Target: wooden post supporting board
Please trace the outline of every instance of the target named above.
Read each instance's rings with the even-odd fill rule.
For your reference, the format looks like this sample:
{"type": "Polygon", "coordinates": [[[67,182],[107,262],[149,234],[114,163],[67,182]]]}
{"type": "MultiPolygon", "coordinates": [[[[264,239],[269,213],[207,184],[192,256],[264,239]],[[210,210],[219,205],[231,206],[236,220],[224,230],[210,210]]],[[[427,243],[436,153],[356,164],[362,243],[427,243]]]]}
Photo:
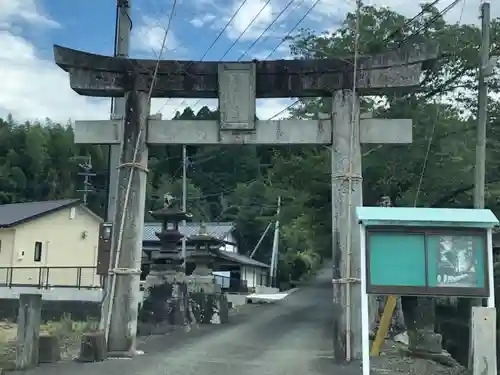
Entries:
{"type": "Polygon", "coordinates": [[[372,345],[370,356],[379,356],[381,348],[384,342],[388,332],[396,305],[398,299],[394,296],[388,296],[384,309],[376,335],[372,345]]]}
{"type": "Polygon", "coordinates": [[[16,370],[23,370],[38,366],[39,346],[39,335],[41,320],[42,296],[38,294],[21,294],[19,300],[19,311],[17,325],[17,348],[15,366],[16,364],[16,370]]]}
{"type": "Polygon", "coordinates": [[[493,307],[472,307],[472,328],[471,332],[472,336],[472,346],[473,352],[472,363],[473,375],[497,375],[496,338],[496,309],[493,307]]]}

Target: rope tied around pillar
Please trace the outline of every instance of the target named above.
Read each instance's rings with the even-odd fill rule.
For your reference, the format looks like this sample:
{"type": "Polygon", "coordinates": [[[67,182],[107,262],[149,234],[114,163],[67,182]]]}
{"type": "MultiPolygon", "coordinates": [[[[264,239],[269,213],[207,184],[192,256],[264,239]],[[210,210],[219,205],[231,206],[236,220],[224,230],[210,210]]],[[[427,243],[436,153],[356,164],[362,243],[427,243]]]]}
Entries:
{"type": "Polygon", "coordinates": [[[113,268],[115,269],[110,269],[108,272],[109,275],[140,275],[142,272],[142,270],[137,268],[113,268]]]}
{"type": "Polygon", "coordinates": [[[345,172],[347,173],[333,175],[332,178],[332,179],[336,180],[340,180],[344,181],[346,180],[357,181],[361,181],[363,180],[362,175],[358,174],[352,174],[348,172],[345,172]]]}
{"type": "Polygon", "coordinates": [[[333,285],[340,284],[356,284],[361,282],[362,281],[358,278],[350,277],[345,277],[347,278],[342,278],[332,279],[332,283],[333,285]]]}
{"type": "Polygon", "coordinates": [[[125,162],[127,163],[123,163],[118,166],[117,169],[122,168],[129,167],[137,169],[142,171],[146,173],[149,173],[149,169],[146,167],[138,163],[134,162],[125,162]]]}

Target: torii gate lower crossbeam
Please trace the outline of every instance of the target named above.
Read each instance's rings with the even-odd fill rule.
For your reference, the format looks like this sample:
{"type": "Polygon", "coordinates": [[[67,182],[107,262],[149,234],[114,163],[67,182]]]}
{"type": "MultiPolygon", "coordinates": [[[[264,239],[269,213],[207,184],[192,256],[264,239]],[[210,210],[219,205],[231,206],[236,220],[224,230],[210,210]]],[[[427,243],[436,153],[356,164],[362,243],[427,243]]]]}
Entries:
{"type": "MultiPolygon", "coordinates": [[[[75,142],[89,144],[123,144],[121,165],[137,164],[131,151],[138,144],[143,156],[148,145],[163,144],[272,144],[276,145],[295,144],[311,144],[332,145],[333,153],[332,176],[345,174],[346,159],[345,134],[355,129],[354,171],[361,173],[360,143],[411,143],[411,120],[386,120],[366,118],[352,123],[349,97],[356,97],[347,87],[352,87],[352,73],[336,59],[330,65],[336,68],[333,73],[314,71],[307,73],[307,68],[321,66],[325,69],[329,66],[323,61],[318,64],[305,60],[247,63],[195,63],[190,72],[179,73],[179,66],[190,67],[186,62],[160,62],[160,79],[153,89],[153,97],[184,96],[213,97],[214,88],[219,98],[220,121],[197,121],[161,120],[149,118],[149,107],[140,101],[127,100],[127,114],[136,113],[134,118],[130,115],[123,120],[79,121],[75,123],[75,142]],[[294,96],[305,97],[313,95],[329,96],[336,91],[333,102],[334,115],[321,116],[319,120],[297,120],[255,121],[256,97],[294,96]],[[273,77],[270,72],[280,73],[273,77]]],[[[69,72],[72,89],[82,94],[100,96],[121,95],[125,92],[130,98],[142,98],[147,89],[148,73],[155,65],[148,61],[129,60],[128,69],[122,60],[54,47],[58,65],[69,72]],[[130,71],[131,65],[137,71],[130,71]]],[[[360,93],[371,93],[412,88],[418,88],[422,63],[436,58],[435,49],[417,48],[412,53],[392,52],[389,57],[364,57],[359,76],[360,93]]],[[[135,315],[133,307],[125,308],[122,303],[133,304],[137,302],[132,294],[139,282],[138,276],[127,279],[114,294],[122,304],[115,303],[111,313],[110,337],[108,345],[110,351],[131,352],[135,339],[135,315]],[[123,311],[133,312],[125,317],[123,311]]],[[[114,239],[115,253],[134,252],[136,256],[141,254],[142,228],[136,227],[142,222],[136,217],[143,214],[145,190],[140,179],[136,183],[133,195],[138,201],[128,210],[134,210],[133,214],[122,215],[126,186],[120,183],[121,201],[118,205],[115,226],[122,223],[129,236],[126,247],[114,239]]],[[[348,240],[353,242],[352,253],[360,255],[355,229],[350,239],[341,239],[347,225],[338,219],[346,212],[344,184],[333,182],[334,210],[333,236],[341,243],[337,251],[342,253],[348,240]],[[337,198],[343,203],[335,205],[337,198]]],[[[361,300],[359,290],[354,289],[352,294],[353,358],[360,358],[361,325],[356,322],[361,300]]],[[[118,269],[131,269],[137,266],[133,257],[120,255],[118,269]]],[[[356,184],[352,208],[361,205],[361,184],[356,184]]],[[[354,278],[359,272],[359,266],[353,265],[350,273],[354,278]]],[[[345,346],[334,351],[339,360],[345,351],[345,346]]],[[[348,274],[343,267],[340,271],[342,277],[348,274]]],[[[337,336],[345,336],[342,326],[337,336]]],[[[120,174],[127,175],[122,167],[120,174]]],[[[345,253],[340,258],[345,261],[345,253]]]]}

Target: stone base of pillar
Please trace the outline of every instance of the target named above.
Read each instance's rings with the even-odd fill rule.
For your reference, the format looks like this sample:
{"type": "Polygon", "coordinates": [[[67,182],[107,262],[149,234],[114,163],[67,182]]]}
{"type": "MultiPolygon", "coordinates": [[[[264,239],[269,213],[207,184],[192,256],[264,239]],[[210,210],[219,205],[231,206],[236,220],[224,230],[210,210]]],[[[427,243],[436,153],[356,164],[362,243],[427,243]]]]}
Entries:
{"type": "Polygon", "coordinates": [[[155,271],[153,270],[146,279],[143,304],[139,316],[141,333],[164,333],[170,330],[172,326],[184,326],[189,323],[188,310],[189,297],[188,288],[188,283],[185,274],[181,272],[171,271],[155,271]]]}
{"type": "Polygon", "coordinates": [[[219,294],[194,293],[190,295],[190,306],[193,316],[191,318],[195,320],[196,324],[224,324],[228,322],[229,318],[229,304],[227,300],[227,296],[223,293],[219,294]]]}
{"type": "Polygon", "coordinates": [[[435,307],[433,298],[423,297],[402,297],[403,314],[408,331],[409,344],[408,347],[409,354],[414,353],[417,357],[424,357],[426,352],[430,356],[440,355],[446,353],[442,346],[442,336],[434,331],[435,322],[435,307]]]}
{"type": "Polygon", "coordinates": [[[213,276],[201,276],[193,275],[188,277],[189,302],[190,311],[192,314],[191,319],[195,321],[191,323],[202,324],[223,324],[228,322],[229,316],[229,305],[226,294],[222,292],[219,284],[215,283],[213,276]]]}
{"type": "Polygon", "coordinates": [[[222,324],[228,321],[229,305],[225,293],[221,292],[220,285],[214,282],[213,276],[186,276],[181,272],[152,270],[146,279],[143,304],[139,316],[139,333],[144,334],[160,334],[168,332],[175,326],[187,326],[199,324],[222,324]]]}
{"type": "Polygon", "coordinates": [[[442,343],[442,336],[434,331],[428,331],[418,329],[414,331],[408,331],[409,343],[409,351],[416,351],[420,352],[424,351],[435,354],[443,352],[442,343]]]}

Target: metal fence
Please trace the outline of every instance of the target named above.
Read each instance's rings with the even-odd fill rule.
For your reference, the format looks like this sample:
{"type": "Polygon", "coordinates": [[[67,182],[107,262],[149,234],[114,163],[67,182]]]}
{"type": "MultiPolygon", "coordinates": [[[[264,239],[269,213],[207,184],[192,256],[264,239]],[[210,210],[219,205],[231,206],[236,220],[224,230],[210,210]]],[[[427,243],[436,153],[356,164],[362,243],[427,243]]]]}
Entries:
{"type": "Polygon", "coordinates": [[[85,267],[55,266],[53,267],[0,267],[0,287],[36,287],[41,289],[54,288],[52,287],[63,288],[92,289],[98,289],[103,287],[103,278],[96,274],[96,267],[85,267]]]}

